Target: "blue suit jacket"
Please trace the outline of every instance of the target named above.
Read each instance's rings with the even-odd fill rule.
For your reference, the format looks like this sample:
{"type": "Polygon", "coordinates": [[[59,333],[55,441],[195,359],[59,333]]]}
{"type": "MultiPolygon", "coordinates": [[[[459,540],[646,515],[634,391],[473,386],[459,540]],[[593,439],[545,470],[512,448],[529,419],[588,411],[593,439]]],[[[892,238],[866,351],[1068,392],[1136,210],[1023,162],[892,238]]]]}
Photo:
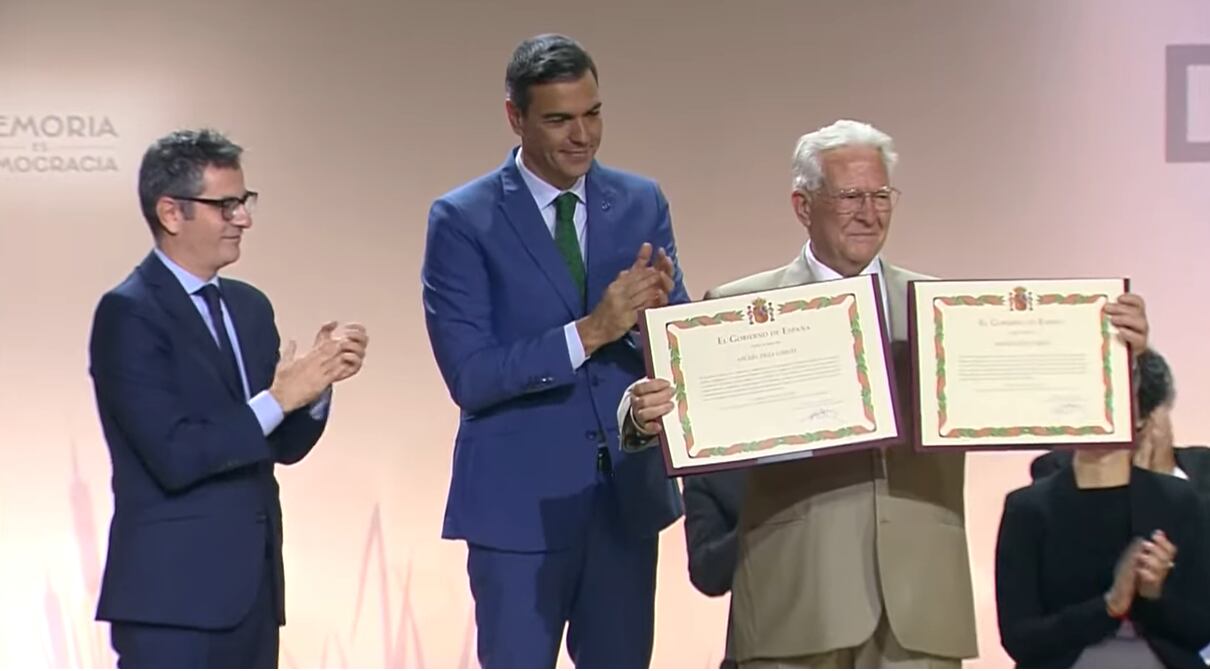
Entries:
{"type": "MultiPolygon", "coordinates": [[[[454,401],[461,409],[443,536],[503,550],[532,551],[564,548],[578,542],[587,526],[596,490],[598,446],[608,446],[612,459],[619,511],[625,527],[636,536],[651,536],[674,521],[683,509],[674,483],[666,477],[660,450],[621,453],[615,408],[627,386],[645,373],[635,338],[627,337],[603,347],[575,371],[571,367],[563,326],[591,311],[618,273],[631,265],[643,241],[665,249],[676,260],[668,204],[654,181],[594,164],[586,176],[587,238],[587,310],[514,161],[515,149],[500,168],[438,199],[431,207],[422,275],[424,305],[429,337],[439,368],[454,401]]],[[[688,301],[677,266],[672,303],[688,301]]]]}
{"type": "MultiPolygon", "coordinates": [[[[104,295],[96,308],[90,342],[90,363],[98,409],[113,465],[114,512],[97,619],[212,629],[234,627],[252,607],[265,567],[273,572],[279,622],[284,622],[281,546],[281,511],[273,463],[293,463],[305,456],[322,434],[325,422],[315,420],[304,410],[291,413],[267,439],[243,395],[221,373],[221,350],[179,282],[153,253],[121,284],[104,295]]],[[[278,359],[279,338],[269,300],[253,286],[224,278],[219,283],[239,339],[252,394],[270,387],[278,359]]]]}

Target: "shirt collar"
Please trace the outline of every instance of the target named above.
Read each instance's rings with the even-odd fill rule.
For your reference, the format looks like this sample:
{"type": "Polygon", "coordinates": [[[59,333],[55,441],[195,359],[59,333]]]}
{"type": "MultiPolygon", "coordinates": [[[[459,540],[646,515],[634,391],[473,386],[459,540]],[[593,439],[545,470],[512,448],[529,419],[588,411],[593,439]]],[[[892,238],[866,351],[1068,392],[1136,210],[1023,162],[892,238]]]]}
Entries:
{"type": "MultiPolygon", "coordinates": [[[[842,275],[824,264],[814,255],[810,240],[803,247],[803,257],[813,277],[819,280],[829,280],[842,279],[842,275]]],[[[881,274],[881,261],[879,255],[875,257],[859,274],[866,275],[877,273],[881,274]]]]}
{"type": "MultiPolygon", "coordinates": [[[[534,173],[525,165],[522,159],[522,152],[519,148],[515,155],[515,163],[521,174],[522,178],[529,190],[540,210],[550,206],[558,196],[565,192],[550,184],[534,173]]],[[[585,176],[580,176],[572,186],[565,191],[574,193],[582,204],[586,204],[585,183],[585,176]]]]}
{"type": "Polygon", "coordinates": [[[169,258],[170,257],[157,247],[152,250],[160,260],[176,278],[187,294],[193,295],[205,285],[209,284],[219,287],[218,279],[217,275],[212,277],[208,280],[204,280],[194,275],[169,258]]]}

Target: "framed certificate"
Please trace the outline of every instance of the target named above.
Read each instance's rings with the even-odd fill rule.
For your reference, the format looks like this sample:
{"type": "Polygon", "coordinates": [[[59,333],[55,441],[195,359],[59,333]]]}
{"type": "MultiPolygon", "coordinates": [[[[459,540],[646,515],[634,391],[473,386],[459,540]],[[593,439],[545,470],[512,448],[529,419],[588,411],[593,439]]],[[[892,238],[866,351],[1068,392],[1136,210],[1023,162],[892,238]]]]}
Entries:
{"type": "Polygon", "coordinates": [[[1128,279],[1069,280],[915,281],[909,284],[909,339],[911,343],[914,411],[917,418],[916,446],[923,450],[1036,449],[1049,446],[1130,448],[1134,440],[1134,400],[1130,354],[1103,309],[1128,290],[1128,279]]]}
{"type": "Polygon", "coordinates": [[[675,409],[664,417],[660,439],[669,476],[755,465],[889,443],[899,437],[886,327],[877,276],[869,275],[646,310],[639,321],[646,341],[648,377],[667,379],[673,384],[675,409]]]}

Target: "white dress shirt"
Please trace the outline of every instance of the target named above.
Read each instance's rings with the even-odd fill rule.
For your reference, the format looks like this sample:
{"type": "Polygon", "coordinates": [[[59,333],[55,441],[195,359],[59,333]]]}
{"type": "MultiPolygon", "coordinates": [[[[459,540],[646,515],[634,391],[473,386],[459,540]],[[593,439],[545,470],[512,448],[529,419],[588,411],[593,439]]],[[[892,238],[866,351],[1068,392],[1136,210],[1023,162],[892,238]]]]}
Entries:
{"type": "MultiPolygon", "coordinates": [[[[550,184],[528,169],[522,158],[522,151],[518,150],[515,157],[515,163],[526,185],[534,199],[540,213],[553,239],[555,235],[556,223],[556,214],[555,201],[564,191],[550,184]]],[[[585,183],[585,177],[581,176],[566,192],[574,193],[578,199],[573,219],[582,259],[587,269],[586,231],[587,209],[585,183]]],[[[587,358],[574,320],[564,326],[564,333],[572,369],[577,370],[587,358]]]]}
{"type": "MultiPolygon", "coordinates": [[[[842,275],[822,262],[814,255],[810,240],[803,246],[802,255],[813,277],[818,281],[822,281],[842,279],[842,275]]],[[[878,274],[879,289],[886,321],[884,328],[890,334],[889,312],[890,306],[887,299],[885,275],[882,270],[882,265],[879,255],[875,257],[858,275],[878,274]]]]}

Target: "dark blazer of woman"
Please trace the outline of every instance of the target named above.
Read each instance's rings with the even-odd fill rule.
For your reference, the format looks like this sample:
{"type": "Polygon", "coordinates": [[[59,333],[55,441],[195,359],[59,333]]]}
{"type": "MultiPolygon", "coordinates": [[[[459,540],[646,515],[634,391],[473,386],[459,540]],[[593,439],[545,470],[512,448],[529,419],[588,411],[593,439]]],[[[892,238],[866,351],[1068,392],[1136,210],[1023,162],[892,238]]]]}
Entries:
{"type": "Polygon", "coordinates": [[[1210,557],[1207,553],[1208,517],[1188,481],[1133,467],[1125,496],[1129,502],[1116,513],[1090,506],[1088,494],[1104,490],[1078,489],[1071,464],[1007,495],[996,548],[996,598],[1002,645],[1019,667],[1071,668],[1085,648],[1113,635],[1121,623],[1108,614],[1104,597],[1113,583],[1115,564],[1132,537],[1150,538],[1154,530],[1162,530],[1177,548],[1173,567],[1167,575],[1160,597],[1151,601],[1136,594],[1128,618],[1161,662],[1170,668],[1205,668],[1198,652],[1210,641],[1210,557]],[[1117,536],[1117,532],[1101,534],[1097,528],[1120,528],[1110,515],[1121,517],[1121,543],[1101,536],[1117,536]]]}

